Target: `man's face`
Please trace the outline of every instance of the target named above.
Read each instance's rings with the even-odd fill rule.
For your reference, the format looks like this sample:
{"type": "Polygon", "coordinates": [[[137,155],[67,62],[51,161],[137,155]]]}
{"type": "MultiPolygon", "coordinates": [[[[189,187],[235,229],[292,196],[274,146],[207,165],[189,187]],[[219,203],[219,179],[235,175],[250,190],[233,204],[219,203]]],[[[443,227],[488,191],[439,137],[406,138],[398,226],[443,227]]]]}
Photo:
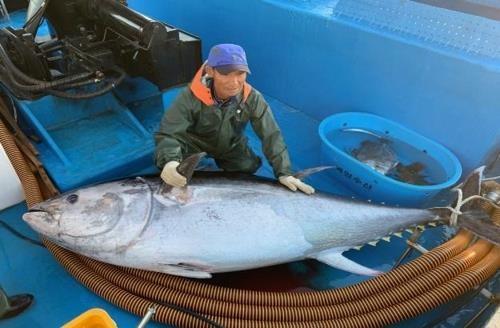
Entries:
{"type": "Polygon", "coordinates": [[[215,91],[218,97],[224,99],[238,95],[242,90],[247,77],[247,73],[243,71],[234,71],[227,74],[223,74],[219,72],[215,69],[210,69],[209,73],[213,78],[213,80],[215,91]]]}

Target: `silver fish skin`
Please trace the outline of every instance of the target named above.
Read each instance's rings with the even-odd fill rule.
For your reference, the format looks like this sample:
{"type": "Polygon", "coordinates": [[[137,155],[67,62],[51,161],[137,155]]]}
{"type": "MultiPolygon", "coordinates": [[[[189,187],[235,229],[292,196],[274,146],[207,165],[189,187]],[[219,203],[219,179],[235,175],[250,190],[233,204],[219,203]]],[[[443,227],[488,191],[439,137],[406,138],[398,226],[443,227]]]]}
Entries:
{"type": "Polygon", "coordinates": [[[252,179],[237,179],[215,176],[195,176],[187,189],[174,189],[166,193],[160,193],[163,187],[160,179],[129,179],[83,188],[36,205],[22,218],[36,231],[61,246],[77,253],[108,263],[195,278],[210,278],[212,273],[242,270],[278,264],[312,257],[339,269],[361,274],[376,275],[380,272],[362,266],[342,256],[343,251],[380,238],[409,226],[432,221],[436,216],[432,210],[390,207],[342,198],[320,193],[310,196],[298,192],[294,193],[274,182],[252,179]]]}

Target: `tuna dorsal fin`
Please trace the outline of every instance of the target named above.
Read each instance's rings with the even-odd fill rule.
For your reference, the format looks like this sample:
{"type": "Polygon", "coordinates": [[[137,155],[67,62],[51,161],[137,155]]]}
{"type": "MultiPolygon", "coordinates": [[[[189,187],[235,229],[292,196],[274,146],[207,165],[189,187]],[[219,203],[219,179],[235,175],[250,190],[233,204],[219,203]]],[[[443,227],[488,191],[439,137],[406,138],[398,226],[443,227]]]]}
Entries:
{"type": "Polygon", "coordinates": [[[302,179],[307,177],[313,174],[320,172],[324,170],[335,168],[335,166],[319,166],[321,167],[316,167],[300,171],[293,175],[294,177],[298,179],[302,179]]]}
{"type": "MultiPolygon", "coordinates": [[[[156,193],[155,192],[154,198],[164,205],[168,205],[169,201],[167,200],[173,201],[179,204],[184,204],[188,203],[192,196],[190,191],[187,185],[181,188],[175,188],[163,182],[156,193]]],[[[195,169],[200,161],[206,154],[204,151],[200,153],[194,154],[189,156],[181,162],[177,168],[178,173],[186,177],[188,185],[192,177],[195,169]]]]}
{"type": "Polygon", "coordinates": [[[201,152],[189,156],[182,161],[177,168],[178,173],[186,177],[188,183],[189,183],[191,179],[195,169],[200,161],[206,154],[205,152],[201,152]]]}
{"type": "Polygon", "coordinates": [[[333,249],[328,249],[310,257],[317,259],[317,260],[335,268],[349,272],[362,275],[375,276],[382,274],[383,272],[371,269],[355,262],[343,256],[342,253],[343,250],[333,249]]]}

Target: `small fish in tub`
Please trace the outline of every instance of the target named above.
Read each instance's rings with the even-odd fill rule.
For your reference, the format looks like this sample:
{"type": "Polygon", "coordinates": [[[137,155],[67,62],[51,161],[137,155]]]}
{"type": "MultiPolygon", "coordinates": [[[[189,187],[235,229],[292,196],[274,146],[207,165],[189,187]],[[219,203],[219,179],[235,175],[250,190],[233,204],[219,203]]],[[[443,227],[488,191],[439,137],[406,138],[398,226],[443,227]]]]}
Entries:
{"type": "Polygon", "coordinates": [[[361,132],[370,137],[360,143],[359,147],[352,150],[350,154],[359,161],[364,163],[371,167],[378,172],[395,180],[416,185],[430,185],[431,183],[426,179],[427,175],[425,173],[426,165],[418,161],[411,162],[410,164],[403,164],[398,157],[393,146],[393,141],[387,138],[380,136],[373,132],[361,129],[344,129],[344,131],[357,132],[361,132]],[[371,139],[371,136],[376,137],[371,139]]]}
{"type": "Polygon", "coordinates": [[[390,178],[403,182],[416,185],[429,185],[433,184],[428,181],[427,176],[424,172],[425,168],[424,164],[420,162],[414,162],[406,166],[405,164],[399,163],[386,174],[390,178]]]}
{"type": "Polygon", "coordinates": [[[361,141],[359,148],[353,149],[351,153],[353,157],[371,167],[380,173],[385,175],[395,167],[397,166],[398,162],[397,157],[390,145],[390,140],[384,138],[380,138],[374,141],[368,140],[361,141]]]}

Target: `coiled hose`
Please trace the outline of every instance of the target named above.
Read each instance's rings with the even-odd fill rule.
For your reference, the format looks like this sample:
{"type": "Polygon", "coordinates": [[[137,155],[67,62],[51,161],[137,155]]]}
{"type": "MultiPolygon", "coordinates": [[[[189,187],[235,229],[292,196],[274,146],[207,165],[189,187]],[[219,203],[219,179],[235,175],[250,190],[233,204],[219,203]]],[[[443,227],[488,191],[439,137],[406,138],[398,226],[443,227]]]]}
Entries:
{"type": "MultiPolygon", "coordinates": [[[[413,261],[376,278],[348,287],[323,291],[299,293],[253,291],[221,287],[179,277],[136,269],[124,268],[96,261],[73,253],[44,239],[44,244],[70,273],[93,292],[128,311],[142,317],[150,306],[156,306],[155,321],[182,327],[207,327],[211,325],[179,309],[188,308],[201,314],[225,327],[380,327],[413,317],[438,306],[476,287],[493,275],[500,266],[500,249],[484,241],[479,241],[468,247],[473,237],[469,232],[460,231],[454,238],[413,261]]],[[[36,180],[5,126],[0,121],[0,141],[7,153],[23,185],[28,205],[31,206],[43,200],[36,180]]]]}
{"type": "MultiPolygon", "coordinates": [[[[352,299],[348,301],[335,301],[334,297],[323,305],[280,306],[276,304],[266,304],[272,297],[259,304],[249,304],[233,302],[227,302],[211,297],[201,297],[184,292],[180,292],[150,281],[126,274],[121,269],[86,258],[80,257],[81,261],[110,282],[137,295],[159,302],[171,302],[191,309],[200,313],[210,313],[215,321],[220,322],[222,318],[236,316],[241,319],[248,320],[271,321],[315,321],[327,318],[340,318],[362,314],[390,306],[414,297],[440,285],[453,278],[481,260],[491,249],[491,245],[485,242],[481,242],[442,265],[420,276],[411,282],[411,287],[406,283],[390,289],[368,296],[356,298],[350,295],[352,299]]],[[[298,295],[306,293],[281,293],[285,295],[298,295]]],[[[309,298],[314,298],[316,293],[310,293],[309,298]]],[[[342,288],[331,291],[342,291],[342,288]]]]}

